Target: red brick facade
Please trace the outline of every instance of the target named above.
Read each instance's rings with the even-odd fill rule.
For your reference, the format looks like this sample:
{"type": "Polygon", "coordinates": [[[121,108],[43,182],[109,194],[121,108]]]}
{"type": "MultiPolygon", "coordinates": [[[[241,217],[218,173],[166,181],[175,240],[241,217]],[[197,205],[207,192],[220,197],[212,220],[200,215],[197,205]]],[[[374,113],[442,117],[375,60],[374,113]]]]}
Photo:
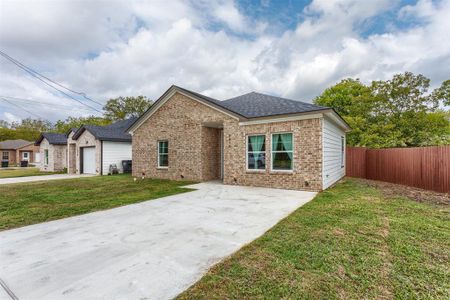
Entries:
{"type": "Polygon", "coordinates": [[[239,120],[179,93],[176,93],[169,99],[133,132],[133,175],[157,178],[180,179],[203,181],[221,178],[221,158],[223,154],[223,180],[225,184],[232,184],[318,191],[322,189],[322,119],[318,118],[312,119],[254,125],[245,125],[239,124],[239,120]],[[293,132],[293,171],[289,172],[271,171],[271,133],[293,132]],[[266,169],[261,171],[247,171],[246,164],[246,137],[250,134],[264,134],[266,146],[266,169]],[[158,168],[158,152],[157,145],[159,140],[167,140],[169,144],[169,168],[158,168]]]}

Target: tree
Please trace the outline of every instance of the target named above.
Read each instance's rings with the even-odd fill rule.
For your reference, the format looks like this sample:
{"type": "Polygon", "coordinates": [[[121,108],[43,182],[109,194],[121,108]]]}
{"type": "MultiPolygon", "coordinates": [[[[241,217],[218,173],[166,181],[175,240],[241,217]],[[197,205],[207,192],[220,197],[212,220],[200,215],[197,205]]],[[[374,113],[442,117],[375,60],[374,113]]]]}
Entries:
{"type": "Polygon", "coordinates": [[[132,117],[137,117],[143,113],[151,106],[153,102],[144,96],[138,96],[136,97],[120,97],[108,100],[108,101],[104,107],[104,117],[110,120],[114,121],[126,119],[132,117]]]}
{"type": "Polygon", "coordinates": [[[47,120],[26,118],[19,122],[14,122],[11,124],[9,129],[2,130],[2,136],[0,136],[0,139],[22,139],[32,141],[36,140],[42,132],[49,131],[53,130],[53,126],[51,122],[47,120]]]}
{"type": "Polygon", "coordinates": [[[61,133],[66,133],[72,128],[78,128],[84,125],[96,125],[101,126],[108,125],[112,122],[110,120],[100,117],[92,116],[88,116],[90,117],[70,117],[64,120],[58,120],[55,125],[55,131],[61,133]]]}
{"type": "Polygon", "coordinates": [[[373,81],[370,86],[363,85],[359,80],[345,79],[334,86],[325,90],[320,96],[315,99],[316,104],[334,107],[353,129],[347,136],[348,144],[354,146],[364,146],[377,148],[386,147],[420,146],[446,144],[450,143],[450,120],[448,112],[438,109],[439,103],[444,96],[448,83],[430,95],[428,91],[430,80],[424,76],[408,72],[401,74],[396,74],[391,80],[383,81],[373,81]]]}
{"type": "Polygon", "coordinates": [[[442,101],[443,105],[445,105],[450,106],[450,79],[445,81],[444,81],[439,88],[435,89],[432,94],[432,96],[435,100],[436,101],[442,101]]]}

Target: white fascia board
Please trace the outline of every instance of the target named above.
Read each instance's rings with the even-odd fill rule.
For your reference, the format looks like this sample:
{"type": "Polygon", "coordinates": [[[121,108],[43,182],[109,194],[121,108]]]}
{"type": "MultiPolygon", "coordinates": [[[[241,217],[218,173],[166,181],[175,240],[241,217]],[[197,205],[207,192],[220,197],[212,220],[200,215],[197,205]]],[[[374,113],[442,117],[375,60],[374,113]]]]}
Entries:
{"type": "Polygon", "coordinates": [[[340,116],[333,110],[326,112],[325,115],[327,117],[334,123],[340,127],[346,132],[352,131],[351,130],[351,129],[348,125],[348,124],[344,122],[340,116]]]}

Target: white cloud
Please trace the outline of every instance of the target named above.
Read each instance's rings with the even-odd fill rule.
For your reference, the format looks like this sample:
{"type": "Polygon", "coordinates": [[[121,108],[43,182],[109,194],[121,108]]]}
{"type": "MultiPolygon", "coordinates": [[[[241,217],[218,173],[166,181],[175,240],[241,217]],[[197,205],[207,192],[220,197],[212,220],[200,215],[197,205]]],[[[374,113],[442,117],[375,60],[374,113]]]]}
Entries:
{"type": "Polygon", "coordinates": [[[11,124],[11,123],[16,122],[18,122],[22,119],[8,112],[4,112],[3,115],[4,120],[11,124]]]}
{"type": "MultiPolygon", "coordinates": [[[[397,14],[400,21],[416,20],[415,26],[400,30],[393,25],[387,33],[361,35],[373,18],[397,7],[398,1],[365,1],[347,0],[335,1],[315,0],[303,10],[301,21],[294,30],[285,30],[279,37],[266,33],[268,26],[265,22],[243,14],[233,1],[137,1],[127,2],[79,1],[41,2],[37,5],[21,1],[2,1],[0,12],[0,36],[1,48],[30,66],[37,68],[53,78],[104,102],[110,97],[143,94],[156,99],[173,83],[222,99],[253,90],[281,95],[309,102],[325,88],[346,77],[356,77],[366,81],[388,78],[397,72],[412,71],[429,76],[435,85],[449,78],[448,67],[450,60],[450,1],[420,1],[416,4],[401,8],[397,14]]],[[[0,66],[7,76],[0,77],[0,95],[42,99],[47,103],[78,104],[55,94],[10,64],[2,60],[0,66]]],[[[39,111],[48,114],[52,119],[67,116],[67,112],[48,111],[45,104],[39,111]]],[[[77,115],[86,112],[70,112],[77,115]]]]}

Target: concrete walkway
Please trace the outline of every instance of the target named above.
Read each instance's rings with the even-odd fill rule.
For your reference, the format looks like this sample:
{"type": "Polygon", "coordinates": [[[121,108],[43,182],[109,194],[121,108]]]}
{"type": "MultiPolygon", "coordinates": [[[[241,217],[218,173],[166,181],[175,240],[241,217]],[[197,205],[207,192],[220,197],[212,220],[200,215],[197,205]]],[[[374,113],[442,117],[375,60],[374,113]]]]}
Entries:
{"type": "Polygon", "coordinates": [[[84,174],[80,175],[58,174],[54,174],[50,175],[28,176],[23,177],[3,178],[0,179],[0,185],[5,184],[22,183],[40,181],[54,180],[69,179],[84,177],[89,177],[94,176],[96,175],[84,174]]]}
{"type": "Polygon", "coordinates": [[[6,231],[0,233],[0,277],[10,290],[20,299],[171,299],[200,279],[210,267],[261,235],[293,211],[313,198],[316,193],[297,191],[224,185],[216,183],[203,183],[191,186],[199,190],[112,209],[6,231]]]}

